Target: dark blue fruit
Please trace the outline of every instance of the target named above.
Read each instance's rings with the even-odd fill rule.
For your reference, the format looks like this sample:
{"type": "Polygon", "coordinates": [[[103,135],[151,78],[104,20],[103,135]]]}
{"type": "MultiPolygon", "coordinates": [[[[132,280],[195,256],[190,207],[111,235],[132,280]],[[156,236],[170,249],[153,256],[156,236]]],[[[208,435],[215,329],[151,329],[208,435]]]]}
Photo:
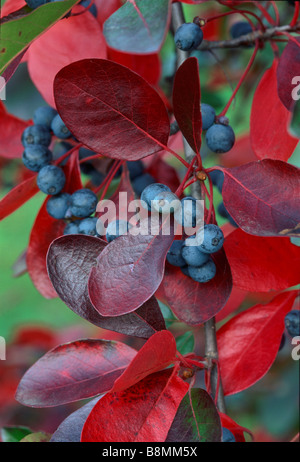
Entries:
{"type": "Polygon", "coordinates": [[[195,50],[201,43],[203,39],[203,33],[201,28],[197,25],[193,23],[184,23],[177,29],[174,38],[175,43],[178,48],[185,51],[195,50]]]}
{"type": "Polygon", "coordinates": [[[98,236],[97,230],[96,227],[98,219],[97,217],[92,217],[90,218],[86,218],[80,221],[78,226],[78,230],[79,234],[81,234],[93,236],[98,236]]]}
{"type": "Polygon", "coordinates": [[[190,277],[189,271],[189,267],[188,266],[185,266],[181,267],[181,270],[184,275],[190,277]]]}
{"type": "Polygon", "coordinates": [[[197,267],[201,266],[209,260],[209,255],[200,251],[197,245],[188,245],[191,240],[195,240],[195,236],[191,236],[185,240],[184,244],[182,248],[182,256],[186,264],[192,266],[197,267]]]}
{"type": "MultiPolygon", "coordinates": [[[[88,11],[95,17],[97,18],[97,8],[95,4],[93,4],[89,9],[88,11]]],[[[91,1],[92,0],[82,0],[80,3],[80,5],[84,6],[86,8],[90,5],[91,1]]]]}
{"type": "Polygon", "coordinates": [[[94,168],[90,173],[90,177],[92,182],[94,186],[98,186],[104,181],[105,175],[100,172],[94,168]]]}
{"type": "Polygon", "coordinates": [[[181,208],[175,211],[174,217],[176,221],[184,227],[195,227],[199,221],[202,217],[202,208],[195,198],[191,196],[185,196],[181,201],[181,208]]]}
{"type": "Polygon", "coordinates": [[[222,427],[222,442],[236,442],[235,438],[232,432],[226,428],[224,427],[222,427]]]}
{"type": "Polygon", "coordinates": [[[27,4],[30,8],[34,9],[46,3],[48,3],[49,0],[25,0],[27,4]]]}
{"type": "Polygon", "coordinates": [[[286,315],[285,320],[285,325],[288,332],[291,337],[300,336],[300,311],[298,310],[292,310],[286,315]]]}
{"type": "Polygon", "coordinates": [[[207,130],[214,124],[216,115],[214,108],[208,104],[202,103],[201,106],[202,126],[202,130],[207,130]]]}
{"type": "Polygon", "coordinates": [[[79,226],[80,220],[76,220],[76,221],[68,223],[65,228],[63,234],[66,235],[75,234],[79,234],[79,226]]]}
{"type": "MultiPolygon", "coordinates": [[[[60,158],[74,147],[70,143],[63,141],[55,144],[53,151],[53,159],[56,160],[60,158]]],[[[69,156],[67,156],[61,163],[62,166],[66,164],[69,158],[69,156]]]]}
{"type": "Polygon", "coordinates": [[[180,208],[181,208],[181,203],[177,196],[173,193],[168,191],[163,191],[155,196],[152,202],[153,209],[158,212],[164,214],[169,213],[173,213],[180,208]]]}
{"type": "Polygon", "coordinates": [[[238,227],[237,223],[236,223],[227,210],[223,202],[221,202],[218,207],[218,212],[222,217],[227,218],[232,225],[236,227],[238,227]]]}
{"type": "Polygon", "coordinates": [[[49,106],[45,106],[43,107],[39,107],[34,113],[33,118],[34,124],[38,124],[47,126],[50,130],[52,121],[57,114],[57,111],[53,108],[49,106]]]}
{"type": "Polygon", "coordinates": [[[52,137],[50,131],[47,126],[43,125],[33,125],[28,127],[24,130],[24,131],[22,135],[22,143],[24,147],[26,147],[32,145],[42,145],[47,147],[50,145],[52,137]]]}
{"type": "Polygon", "coordinates": [[[207,130],[206,135],[206,141],[208,148],[212,151],[216,153],[223,153],[227,152],[231,150],[235,142],[235,135],[233,129],[228,125],[214,124],[207,130]]]}
{"type": "Polygon", "coordinates": [[[179,129],[179,126],[177,121],[176,120],[172,122],[170,126],[170,136],[174,135],[174,134],[178,133],[179,129]]]}
{"type": "Polygon", "coordinates": [[[48,201],[47,202],[46,208],[49,215],[56,219],[64,219],[65,217],[71,202],[71,195],[67,193],[60,193],[60,194],[50,197],[48,201]]]}
{"type": "Polygon", "coordinates": [[[215,264],[211,258],[208,261],[201,266],[200,267],[188,266],[189,274],[192,279],[197,282],[204,283],[208,282],[209,281],[215,277],[216,273],[216,268],[215,264]]]}
{"type": "Polygon", "coordinates": [[[155,179],[149,174],[148,173],[144,173],[133,180],[132,184],[134,191],[138,197],[140,197],[144,189],[148,186],[155,183],[155,179]]]}
{"type": "Polygon", "coordinates": [[[59,167],[52,165],[47,165],[40,170],[37,179],[37,184],[40,190],[46,194],[50,195],[54,195],[59,194],[62,190],[65,184],[66,179],[63,170],[59,167]]]}
{"type": "Polygon", "coordinates": [[[106,230],[106,238],[108,242],[110,242],[119,237],[128,233],[129,230],[132,226],[127,221],[123,220],[116,220],[109,223],[106,230]]]}
{"type": "Polygon", "coordinates": [[[146,204],[145,209],[147,205],[148,210],[151,210],[151,203],[158,194],[164,192],[171,192],[170,188],[167,186],[163,184],[159,183],[153,183],[155,184],[151,184],[144,189],[141,195],[141,201],[144,201],[146,204]]]}
{"type": "Polygon", "coordinates": [[[25,148],[22,157],[23,162],[25,166],[30,170],[36,172],[40,171],[40,169],[52,162],[52,154],[46,146],[38,145],[33,145],[25,148]]]}
{"type": "Polygon", "coordinates": [[[132,181],[136,178],[142,175],[144,171],[144,166],[142,162],[143,161],[137,160],[139,161],[129,161],[128,160],[127,165],[129,172],[131,182],[132,181]]]}
{"type": "Polygon", "coordinates": [[[224,236],[222,231],[217,225],[211,224],[207,224],[209,225],[204,225],[204,234],[202,230],[197,237],[199,242],[199,238],[203,237],[203,242],[199,245],[199,249],[203,252],[209,254],[214,253],[218,251],[222,248],[224,241],[224,236]]]}
{"type": "Polygon", "coordinates": [[[213,185],[215,185],[217,187],[220,192],[222,192],[223,185],[224,181],[224,173],[219,170],[214,170],[210,172],[209,173],[209,177],[210,175],[213,185]]]}
{"type": "Polygon", "coordinates": [[[230,30],[230,34],[233,39],[235,39],[253,32],[251,25],[250,26],[249,22],[241,21],[234,24],[233,24],[230,30]]]}
{"type": "Polygon", "coordinates": [[[167,254],[166,260],[173,266],[182,267],[186,265],[185,261],[182,257],[181,253],[182,249],[183,241],[179,240],[174,240],[167,254]]]}
{"type": "Polygon", "coordinates": [[[52,121],[51,125],[51,129],[53,130],[54,135],[61,139],[66,139],[70,137],[71,135],[71,133],[61,118],[59,114],[57,114],[52,121]]]}
{"type": "Polygon", "coordinates": [[[84,218],[88,217],[93,214],[96,210],[98,200],[95,193],[88,189],[81,189],[72,194],[71,201],[71,205],[70,209],[72,214],[73,215],[80,218],[84,218]]]}

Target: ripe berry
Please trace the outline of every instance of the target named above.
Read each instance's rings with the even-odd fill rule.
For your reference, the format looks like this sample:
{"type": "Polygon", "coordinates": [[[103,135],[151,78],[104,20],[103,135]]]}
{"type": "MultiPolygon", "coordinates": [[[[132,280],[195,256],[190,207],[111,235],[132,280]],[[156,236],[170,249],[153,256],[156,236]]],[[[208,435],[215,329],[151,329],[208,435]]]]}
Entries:
{"type": "Polygon", "coordinates": [[[156,195],[152,201],[152,205],[153,209],[160,213],[164,214],[165,213],[173,213],[180,208],[181,208],[181,203],[177,196],[173,193],[168,191],[164,191],[156,195]]]}
{"type": "Polygon", "coordinates": [[[71,133],[62,120],[59,114],[57,114],[52,121],[51,125],[54,135],[61,139],[66,139],[70,137],[71,135],[71,133]]]}
{"type": "Polygon", "coordinates": [[[181,227],[195,227],[199,223],[203,216],[203,210],[201,204],[194,198],[190,196],[186,196],[181,201],[181,207],[176,210],[174,214],[175,220],[183,226],[181,227]]]}
{"type": "Polygon", "coordinates": [[[211,258],[209,258],[209,260],[201,266],[200,267],[188,266],[188,268],[189,274],[192,279],[197,282],[204,283],[209,281],[215,277],[216,273],[216,268],[215,264],[211,258]]]}
{"type": "Polygon", "coordinates": [[[203,252],[209,254],[214,253],[218,251],[222,248],[224,241],[224,236],[222,231],[217,225],[211,224],[207,224],[209,225],[204,225],[204,231],[203,229],[198,232],[196,238],[199,243],[199,249],[203,252]],[[202,244],[199,242],[203,238],[202,244]]]}
{"type": "Polygon", "coordinates": [[[132,181],[136,179],[138,177],[142,175],[143,175],[144,170],[144,166],[142,162],[143,161],[137,160],[139,161],[129,161],[128,160],[127,165],[129,172],[131,182],[132,181]]]}
{"type": "Polygon", "coordinates": [[[40,170],[37,179],[37,184],[40,190],[46,194],[50,195],[54,195],[59,194],[62,190],[65,184],[66,179],[63,170],[59,167],[52,165],[47,165],[40,170]]]}
{"type": "Polygon", "coordinates": [[[47,202],[46,208],[49,215],[56,219],[64,219],[65,217],[71,202],[71,195],[67,193],[63,193],[56,195],[49,198],[47,202]]]}
{"type": "Polygon", "coordinates": [[[182,257],[181,253],[182,249],[183,241],[179,240],[174,240],[167,254],[166,260],[173,266],[182,267],[186,265],[185,261],[182,257]]]}
{"type": "MultiPolygon", "coordinates": [[[[95,4],[93,4],[89,9],[88,11],[95,17],[97,18],[97,8],[95,4]]],[[[92,0],[82,0],[79,4],[85,7],[86,8],[90,5],[91,1],[92,0]]]]}
{"type": "Polygon", "coordinates": [[[181,270],[184,275],[190,277],[189,270],[189,266],[183,266],[182,268],[181,266],[181,270]]]}
{"type": "Polygon", "coordinates": [[[170,128],[170,136],[174,135],[174,134],[178,133],[179,129],[179,126],[177,121],[175,119],[174,122],[171,123],[170,128]]]}
{"type": "Polygon", "coordinates": [[[63,234],[66,235],[75,234],[79,234],[79,226],[80,220],[76,220],[76,221],[68,223],[65,228],[63,234]]]}
{"type": "Polygon", "coordinates": [[[185,51],[196,50],[201,43],[203,39],[203,34],[202,30],[199,26],[194,23],[184,23],[177,29],[174,38],[175,43],[178,48],[185,51]]]}
{"type": "Polygon", "coordinates": [[[42,168],[52,162],[52,154],[46,146],[40,145],[33,145],[25,148],[22,157],[23,162],[25,166],[30,170],[37,172],[42,168]]]}
{"type": "Polygon", "coordinates": [[[133,226],[126,221],[124,220],[116,220],[109,223],[106,230],[106,238],[108,242],[110,242],[119,237],[128,233],[129,229],[133,226]]]}
{"type": "Polygon", "coordinates": [[[153,183],[155,184],[151,184],[144,189],[141,195],[141,201],[143,201],[146,203],[148,210],[151,210],[151,203],[158,194],[164,192],[171,192],[170,188],[167,186],[163,184],[157,183],[153,183]]]}
{"type": "Polygon", "coordinates": [[[93,236],[98,236],[96,225],[97,226],[98,217],[92,217],[90,218],[86,218],[80,221],[78,227],[78,233],[81,234],[93,236]]]}
{"type": "Polygon", "coordinates": [[[210,150],[216,153],[224,153],[230,151],[233,146],[235,142],[235,135],[233,129],[229,126],[218,124],[214,124],[207,130],[206,135],[206,143],[210,150]]]}
{"type": "Polygon", "coordinates": [[[52,137],[50,131],[47,126],[43,125],[33,125],[28,127],[24,130],[24,131],[22,135],[22,143],[24,147],[30,146],[33,145],[42,145],[47,147],[50,145],[52,137]]]}
{"type": "Polygon", "coordinates": [[[185,240],[184,244],[182,248],[182,256],[186,264],[192,266],[197,267],[201,266],[209,260],[209,254],[204,253],[200,251],[198,247],[195,245],[188,245],[190,240],[195,238],[195,236],[191,236],[185,240]]]}
{"type": "Polygon", "coordinates": [[[70,210],[73,215],[80,218],[84,218],[88,217],[93,214],[96,210],[98,200],[95,193],[88,189],[81,189],[72,194],[71,201],[71,205],[70,210]]]}
{"type": "Polygon", "coordinates": [[[235,438],[232,432],[226,428],[224,427],[222,427],[222,442],[236,442],[235,438]]]}
{"type": "Polygon", "coordinates": [[[135,192],[138,197],[140,197],[144,189],[148,186],[155,183],[155,179],[149,174],[148,173],[144,173],[133,180],[132,185],[135,192]]]}
{"type": "Polygon", "coordinates": [[[211,178],[213,185],[215,185],[222,194],[222,190],[224,181],[224,173],[219,170],[214,170],[209,173],[209,175],[211,178]]]}
{"type": "Polygon", "coordinates": [[[291,337],[299,336],[300,334],[300,311],[298,310],[292,310],[286,315],[285,320],[285,325],[288,332],[291,337]]]}
{"type": "Polygon", "coordinates": [[[33,118],[34,124],[38,124],[46,126],[50,129],[53,118],[57,115],[57,111],[51,107],[49,106],[45,106],[43,107],[39,107],[34,113],[33,118]]]}
{"type": "Polygon", "coordinates": [[[207,130],[214,124],[216,115],[214,108],[208,104],[202,103],[201,106],[202,126],[202,130],[207,130]]]}
{"type": "Polygon", "coordinates": [[[253,32],[251,25],[248,22],[242,21],[233,24],[230,30],[230,34],[233,39],[235,39],[253,32]]]}

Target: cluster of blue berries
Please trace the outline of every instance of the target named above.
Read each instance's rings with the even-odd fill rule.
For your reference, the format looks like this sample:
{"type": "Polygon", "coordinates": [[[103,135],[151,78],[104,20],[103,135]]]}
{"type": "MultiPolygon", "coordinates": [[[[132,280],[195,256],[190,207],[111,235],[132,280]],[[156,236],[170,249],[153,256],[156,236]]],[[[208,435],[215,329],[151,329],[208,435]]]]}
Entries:
{"type": "Polygon", "coordinates": [[[300,311],[298,310],[292,310],[286,315],[285,320],[285,326],[290,336],[293,337],[300,336],[300,311]]]}
{"type": "Polygon", "coordinates": [[[143,190],[148,186],[155,183],[154,177],[145,171],[144,165],[142,161],[138,160],[139,161],[128,161],[127,164],[128,169],[130,178],[135,194],[139,197],[141,196],[143,190]]]}
{"type": "Polygon", "coordinates": [[[202,126],[203,130],[206,131],[206,143],[210,150],[216,153],[225,153],[231,150],[235,142],[235,136],[234,132],[232,128],[228,123],[228,119],[225,117],[220,117],[216,122],[216,114],[214,108],[207,104],[203,103],[201,104],[202,126]]]}
{"type": "MultiPolygon", "coordinates": [[[[63,0],[26,0],[27,5],[31,8],[34,9],[35,9],[44,4],[54,2],[61,1],[63,0]]],[[[95,4],[94,4],[90,7],[89,11],[93,14],[93,16],[97,17],[97,8],[95,4]]],[[[92,0],[82,0],[80,3],[80,5],[84,6],[86,8],[90,5],[91,1],[92,0]]]]}
{"type": "MultiPolygon", "coordinates": [[[[58,138],[65,140],[70,138],[71,134],[59,115],[56,110],[50,107],[40,107],[34,113],[33,119],[34,125],[27,127],[22,134],[22,142],[24,149],[22,159],[25,166],[34,172],[38,172],[37,179],[37,184],[40,190],[46,194],[51,196],[47,202],[46,208],[50,216],[56,219],[64,219],[74,217],[82,219],[76,220],[66,225],[64,233],[67,234],[80,233],[84,234],[97,235],[96,226],[97,219],[90,216],[95,213],[97,204],[97,197],[90,189],[82,189],[77,191],[71,195],[62,191],[65,185],[66,179],[64,172],[62,168],[51,164],[53,159],[53,155],[49,148],[52,138],[52,133],[58,138]]],[[[68,151],[72,146],[66,142],[61,142],[58,157],[68,151]]]]}

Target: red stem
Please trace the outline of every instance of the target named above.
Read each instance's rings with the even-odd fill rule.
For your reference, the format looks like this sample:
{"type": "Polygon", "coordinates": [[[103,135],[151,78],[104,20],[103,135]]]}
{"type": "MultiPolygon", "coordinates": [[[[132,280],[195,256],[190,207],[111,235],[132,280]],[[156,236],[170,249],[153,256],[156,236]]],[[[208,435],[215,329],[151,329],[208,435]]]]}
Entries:
{"type": "Polygon", "coordinates": [[[292,27],[295,26],[298,20],[300,8],[300,4],[298,0],[296,3],[295,1],[295,6],[294,15],[290,24],[292,27]]]}
{"type": "Polygon", "coordinates": [[[194,164],[196,160],[196,155],[192,160],[186,173],[180,185],[176,191],[175,194],[179,197],[180,197],[182,193],[185,188],[185,184],[189,177],[193,168],[194,164]]]}

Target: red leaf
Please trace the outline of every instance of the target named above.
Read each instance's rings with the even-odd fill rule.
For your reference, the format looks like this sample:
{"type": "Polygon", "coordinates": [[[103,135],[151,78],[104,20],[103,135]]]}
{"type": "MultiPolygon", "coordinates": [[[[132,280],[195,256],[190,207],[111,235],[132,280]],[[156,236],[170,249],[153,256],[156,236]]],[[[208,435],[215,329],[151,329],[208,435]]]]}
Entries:
{"type": "Polygon", "coordinates": [[[200,108],[200,98],[201,100],[199,73],[198,62],[197,58],[193,57],[185,60],[183,64],[180,66],[175,75],[173,93],[173,102],[174,114],[182,133],[194,151],[199,152],[201,144],[201,140],[202,122],[200,108]]]}
{"type": "Polygon", "coordinates": [[[277,79],[276,75],[278,63],[278,60],[275,59],[271,68],[266,71],[259,84],[256,90],[252,106],[250,125],[250,132],[252,147],[258,159],[264,159],[268,158],[286,161],[290,158],[294,151],[299,140],[290,136],[287,129],[290,115],[288,111],[283,105],[278,96],[277,89],[277,79]]]}
{"type": "Polygon", "coordinates": [[[106,0],[95,0],[95,4],[97,8],[97,18],[102,25],[106,19],[114,13],[117,9],[121,7],[122,3],[121,0],[110,0],[109,2],[106,0]]]}
{"type": "Polygon", "coordinates": [[[217,337],[222,380],[225,395],[228,395],[240,392],[250,387],[264,376],[268,371],[272,365],[277,355],[283,333],[285,328],[284,323],[285,316],[292,308],[299,291],[293,291],[280,294],[274,298],[271,302],[266,305],[257,305],[237,315],[223,326],[217,333],[217,337]]]}
{"type": "Polygon", "coordinates": [[[25,203],[39,191],[39,189],[36,183],[36,175],[33,175],[15,187],[0,201],[0,221],[12,213],[20,207],[25,203]]]}
{"type": "Polygon", "coordinates": [[[158,157],[152,161],[147,169],[147,173],[148,173],[154,177],[157,183],[161,183],[167,185],[174,193],[180,185],[180,180],[178,176],[177,172],[174,167],[165,162],[162,158],[157,156],[158,157]]]}
{"type": "Polygon", "coordinates": [[[126,67],[135,72],[145,79],[149,84],[154,85],[158,85],[161,73],[161,66],[159,56],[158,54],[141,55],[125,53],[117,51],[118,50],[108,48],[108,58],[116,63],[120,64],[126,67]]]}
{"type": "Polygon", "coordinates": [[[161,442],[165,441],[170,427],[173,421],[181,401],[187,392],[189,385],[177,376],[177,371],[168,370],[153,374],[126,390],[118,393],[109,393],[100,400],[93,409],[86,422],[83,428],[81,442],[161,442]]]}
{"type": "Polygon", "coordinates": [[[51,106],[55,106],[53,91],[53,84],[55,76],[62,68],[73,62],[86,58],[106,58],[106,44],[99,24],[92,14],[83,14],[78,16],[74,16],[60,21],[48,30],[31,45],[28,51],[28,67],[30,75],[34,83],[43,97],[51,106]]]}
{"type": "Polygon", "coordinates": [[[258,162],[254,162],[230,169],[223,169],[225,176],[222,192],[225,207],[236,222],[245,232],[256,235],[265,236],[272,236],[299,235],[299,230],[297,231],[300,221],[300,211],[299,207],[300,191],[300,170],[296,167],[281,161],[268,159],[258,162]]]}
{"type": "Polygon", "coordinates": [[[245,433],[246,432],[252,436],[253,436],[251,432],[247,429],[244,427],[242,427],[235,422],[235,421],[225,414],[224,414],[220,412],[219,413],[221,419],[222,427],[224,427],[231,431],[235,437],[237,443],[238,442],[245,442],[244,432],[245,433]]]}
{"type": "Polygon", "coordinates": [[[290,40],[284,49],[282,54],[279,60],[277,71],[277,85],[278,95],[281,101],[286,108],[286,109],[291,110],[295,103],[292,96],[294,90],[299,82],[299,80],[295,83],[293,83],[295,77],[300,75],[300,37],[294,37],[297,41],[299,45],[297,46],[294,41],[290,40]]]}
{"type": "Polygon", "coordinates": [[[161,150],[168,140],[170,127],[169,120],[165,106],[158,94],[145,80],[125,67],[110,61],[100,60],[83,60],[68,66],[60,71],[56,77],[54,85],[55,98],[58,110],[68,127],[76,137],[88,147],[108,157],[120,159],[133,160],[140,159],[161,150]],[[80,117],[81,124],[77,124],[80,117]]]}
{"type": "Polygon", "coordinates": [[[58,238],[50,245],[47,257],[47,265],[49,276],[53,285],[59,296],[70,309],[83,318],[92,323],[102,328],[122,333],[128,335],[147,338],[154,334],[158,330],[162,330],[166,328],[161,312],[156,300],[153,296],[135,312],[123,316],[115,317],[103,317],[96,311],[89,300],[87,286],[89,274],[91,269],[97,263],[97,258],[103,249],[107,244],[99,238],[95,238],[91,236],[78,235],[74,236],[70,235],[58,238]]]}
{"type": "Polygon", "coordinates": [[[169,265],[166,266],[166,272],[162,283],[164,296],[167,303],[180,321],[190,325],[199,325],[205,322],[214,316],[221,310],[228,300],[232,286],[232,281],[230,268],[223,250],[222,250],[212,256],[217,267],[217,273],[214,279],[204,284],[198,283],[183,274],[180,269],[169,265]]]}
{"type": "Polygon", "coordinates": [[[289,238],[259,237],[250,235],[237,228],[225,240],[224,246],[231,269],[234,285],[244,290],[254,292],[264,292],[284,290],[299,283],[299,272],[295,269],[300,267],[300,247],[292,244],[289,238]]]}
{"type": "Polygon", "coordinates": [[[174,337],[169,331],[165,330],[153,335],[143,346],[120,377],[115,382],[111,392],[120,392],[132,386],[149,375],[167,367],[176,360],[176,342],[174,337]]]}
{"type": "MultiPolygon", "coordinates": [[[[29,274],[34,284],[40,293],[46,298],[52,298],[58,296],[52,285],[48,275],[46,263],[46,258],[49,246],[53,240],[62,235],[65,225],[64,220],[56,220],[49,215],[46,209],[47,198],[40,210],[37,216],[31,232],[27,254],[27,266],[29,274]]],[[[64,169],[66,177],[66,183],[64,191],[71,193],[82,188],[78,158],[78,152],[74,151],[64,169]]]]}
{"type": "Polygon", "coordinates": [[[0,137],[1,141],[0,150],[0,156],[6,158],[17,158],[21,157],[24,149],[21,142],[21,137],[23,132],[31,123],[22,120],[8,113],[0,112],[0,137]]]}
{"type": "Polygon", "coordinates": [[[233,286],[232,291],[228,300],[224,307],[221,310],[216,316],[216,322],[219,322],[227,317],[239,308],[243,302],[246,298],[248,293],[238,288],[234,285],[233,286]]]}
{"type": "Polygon", "coordinates": [[[17,390],[16,399],[22,404],[33,407],[50,407],[85,399],[106,392],[111,389],[115,380],[119,377],[136,354],[135,350],[122,343],[103,340],[81,340],[59,346],[49,352],[36,362],[24,375],[17,390]]]}
{"type": "Polygon", "coordinates": [[[23,0],[6,0],[3,6],[1,6],[0,10],[0,14],[1,18],[7,16],[12,13],[20,9],[25,6],[26,6],[26,2],[23,0]]]}
{"type": "Polygon", "coordinates": [[[103,316],[117,316],[132,312],[138,308],[153,295],[159,286],[163,277],[166,254],[174,238],[172,228],[169,235],[151,235],[148,229],[148,220],[141,221],[141,226],[148,234],[135,236],[129,233],[113,241],[103,250],[98,259],[98,263],[97,267],[92,268],[88,284],[89,294],[92,303],[97,311],[103,316]]]}

